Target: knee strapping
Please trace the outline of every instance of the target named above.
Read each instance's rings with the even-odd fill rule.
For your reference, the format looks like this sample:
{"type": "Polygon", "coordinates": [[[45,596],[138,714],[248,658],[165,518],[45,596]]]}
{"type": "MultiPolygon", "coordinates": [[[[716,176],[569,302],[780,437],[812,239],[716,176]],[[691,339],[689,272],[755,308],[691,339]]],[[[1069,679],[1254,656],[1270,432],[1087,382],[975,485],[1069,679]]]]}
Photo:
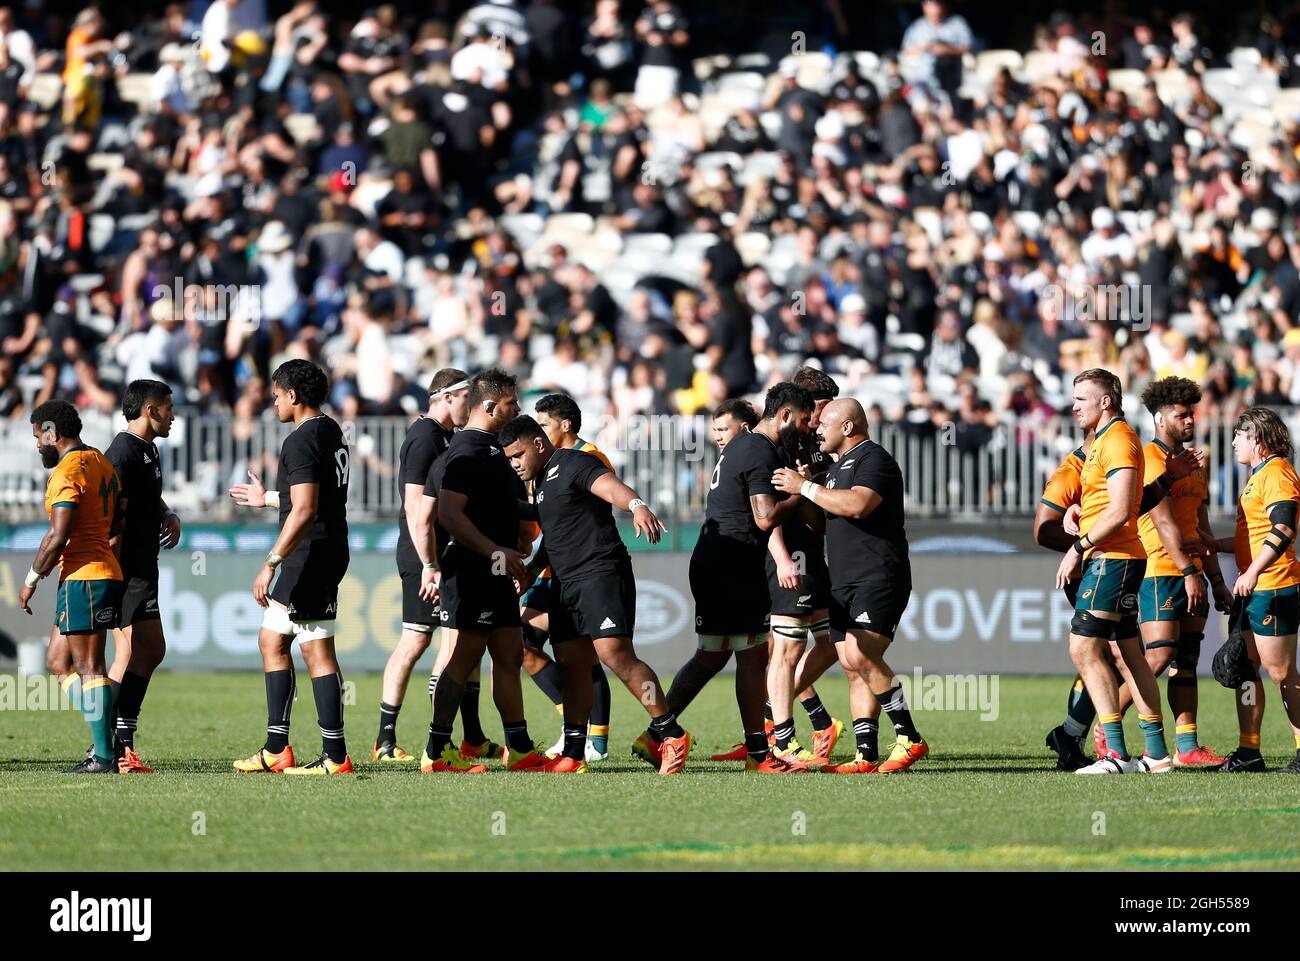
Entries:
{"type": "Polygon", "coordinates": [[[1104,640],[1113,640],[1116,636],[1116,632],[1122,621],[1110,620],[1096,616],[1090,611],[1076,611],[1071,622],[1071,630],[1075,635],[1104,640]]]}

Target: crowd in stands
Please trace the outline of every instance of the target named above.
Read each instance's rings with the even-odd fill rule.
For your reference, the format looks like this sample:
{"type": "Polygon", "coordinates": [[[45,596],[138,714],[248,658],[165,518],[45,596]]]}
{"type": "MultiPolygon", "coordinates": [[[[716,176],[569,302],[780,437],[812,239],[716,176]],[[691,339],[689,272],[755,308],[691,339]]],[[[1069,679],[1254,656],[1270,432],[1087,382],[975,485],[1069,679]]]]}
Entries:
{"type": "Polygon", "coordinates": [[[285,358],[310,357],[332,373],[332,407],[344,417],[417,412],[435,368],[505,366],[532,391],[568,391],[591,419],[708,411],[729,397],[755,396],[805,362],[821,366],[883,419],[924,436],[956,421],[965,445],[980,447],[1000,423],[1044,424],[1068,409],[1072,374],[1099,365],[1120,373],[1131,413],[1146,382],[1176,372],[1204,384],[1203,414],[1230,416],[1247,405],[1300,406],[1300,72],[1295,22],[1269,15],[1234,36],[1210,35],[1194,16],[1100,24],[1058,13],[1017,50],[973,33],[958,4],[899,5],[895,35],[858,46],[811,36],[749,52],[700,49],[685,7],[666,1],[430,3],[424,15],[386,4],[341,15],[312,0],[203,0],[87,8],[64,21],[32,3],[0,8],[0,416],[14,418],[52,395],[110,412],[130,378],[164,378],[189,407],[250,417],[265,400],[266,373],[285,358]]]}

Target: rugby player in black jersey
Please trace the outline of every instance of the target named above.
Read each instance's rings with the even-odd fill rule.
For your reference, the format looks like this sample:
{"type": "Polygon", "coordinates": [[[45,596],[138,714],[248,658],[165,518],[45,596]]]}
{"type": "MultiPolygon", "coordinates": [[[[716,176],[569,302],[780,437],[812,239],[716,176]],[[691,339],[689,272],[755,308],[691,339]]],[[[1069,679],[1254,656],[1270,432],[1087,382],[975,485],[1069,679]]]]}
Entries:
{"type": "MultiPolygon", "coordinates": [[[[834,647],[829,638],[829,574],[826,567],[823,528],[820,518],[803,518],[799,512],[771,533],[766,561],[771,608],[768,674],[768,718],[772,721],[771,741],[774,753],[785,760],[797,760],[814,766],[826,763],[844,725],[829,715],[811,685],[801,691],[795,687],[798,668],[807,658],[809,633],[815,640],[814,648],[834,655],[834,647]],[[796,691],[815,728],[811,750],[803,749],[796,739],[793,706],[796,691]]],[[[815,432],[802,437],[796,447],[782,447],[784,464],[815,480],[823,479],[830,459],[818,449],[815,432]]],[[[833,379],[817,368],[804,367],[797,370],[791,382],[808,390],[815,403],[810,427],[817,428],[821,412],[840,391],[833,379]]]]}
{"type": "MultiPolygon", "coordinates": [[[[713,651],[697,649],[689,660],[675,675],[667,695],[669,706],[676,713],[691,703],[700,690],[724,667],[731,657],[731,650],[713,651]]],[[[748,401],[742,398],[726,400],[714,410],[709,431],[721,454],[732,439],[742,432],[751,430],[760,420],[759,414],[748,401]]],[[[654,739],[652,731],[639,736],[632,746],[632,754],[643,759],[657,769],[661,764],[658,741],[654,739]]],[[[747,754],[743,739],[732,752],[712,755],[711,760],[746,760],[747,754]]]]}
{"type": "Polygon", "coordinates": [[[846,673],[859,672],[878,706],[859,697],[852,706],[859,751],[853,762],[821,768],[838,773],[888,773],[905,769],[929,752],[927,745],[914,726],[901,685],[883,658],[909,600],[912,586],[909,555],[904,523],[904,487],[901,471],[890,453],[868,438],[867,419],[859,401],[850,398],[833,400],[823,411],[817,432],[822,452],[836,457],[824,486],[788,468],[777,469],[771,483],[780,492],[799,494],[825,512],[827,557],[831,580],[830,629],[846,673]],[[882,706],[895,727],[896,742],[887,760],[880,762],[874,734],[864,723],[882,706]]]}
{"type": "Polygon", "coordinates": [[[159,547],[174,548],[181,538],[180,518],[164,503],[161,461],[154,439],[168,436],[175,416],[171,387],[160,381],[143,379],[130,382],[123,397],[122,412],[127,422],[104,453],[117,472],[120,485],[118,511],[122,516],[121,533],[115,540],[126,586],[117,626],[114,661],[108,672],[114,687],[116,765],[120,773],[150,773],[133,748],[141,708],[151,677],[166,653],[158,599],[159,583],[159,547]]]}
{"type": "Polygon", "coordinates": [[[614,522],[611,505],[631,512],[635,533],[656,544],[665,528],[649,507],[600,460],[575,448],[556,448],[536,421],[526,415],[508,423],[499,436],[502,447],[521,479],[533,484],[535,511],[543,534],[542,548],[553,571],[549,625],[553,646],[563,669],[564,743],[561,755],[548,763],[546,770],[562,773],[586,773],[584,754],[588,719],[593,699],[592,667],[598,660],[615,673],[648,710],[651,726],[661,737],[660,775],[680,773],[691,747],[691,736],[681,728],[669,707],[656,673],[636,655],[633,645],[636,595],[631,559],[614,522]]]}
{"type": "Polygon", "coordinates": [[[346,749],[343,726],[343,683],[334,645],[339,585],[350,563],[346,503],[350,470],[350,453],[338,423],[320,411],[328,395],[328,378],[320,368],[305,359],[292,359],[280,365],[272,375],[272,402],[279,421],[295,425],[280,449],[276,492],[268,492],[254,472],[249,471],[250,483],[233,485],[229,492],[239,506],[279,508],[280,532],[253,584],[253,597],[266,611],[258,641],[264,665],[268,712],[267,741],[253,756],[233,762],[237,771],[319,775],[350,774],[354,770],[346,749]],[[291,649],[297,640],[310,675],[322,741],[321,757],[305,765],[297,766],[288,741],[290,714],[297,687],[291,649]]]}
{"type": "MultiPolygon", "coordinates": [[[[462,702],[468,679],[486,651],[492,655],[493,697],[502,718],[506,742],[502,763],[508,770],[537,770],[548,761],[528,736],[521,685],[522,639],[518,597],[526,574],[519,546],[521,531],[520,503],[525,489],[498,445],[497,432],[520,412],[516,379],[496,368],[477,374],[470,382],[467,426],[455,434],[446,453],[435,462],[426,490],[437,498],[437,587],[440,597],[440,623],[457,631],[453,649],[436,683],[429,740],[420,770],[427,772],[483,773],[487,766],[476,763],[451,745],[452,721],[462,702]]],[[[426,572],[426,587],[432,589],[434,572],[426,572]]]]}
{"type": "MultiPolygon", "coordinates": [[[[722,451],[712,476],[703,526],[690,563],[690,580],[694,602],[698,647],[705,652],[735,651],[737,667],[736,690],[747,752],[746,770],[767,773],[789,773],[809,770],[803,765],[772,757],[763,723],[766,682],[767,650],[765,624],[770,607],[765,564],[767,536],[799,508],[799,498],[788,497],[779,501],[770,479],[782,463],[780,452],[782,445],[794,446],[809,431],[814,402],[808,390],[784,381],[767,391],[763,417],[752,430],[738,432],[722,451]]],[[[658,743],[652,730],[645,732],[632,749],[638,756],[653,758],[658,743]]],[[[679,715],[686,705],[670,699],[670,707],[679,715]]]]}
{"type": "MultiPolygon", "coordinates": [[[[543,649],[549,633],[549,612],[553,597],[550,569],[544,568],[521,598],[524,644],[524,669],[562,714],[563,673],[543,649]]],[[[535,406],[537,421],[553,447],[579,450],[596,458],[608,469],[613,469],[609,459],[592,443],[579,436],[582,425],[581,409],[574,398],[553,392],[539,399],[535,406]]],[[[593,700],[585,756],[588,761],[608,760],[608,738],[611,710],[611,691],[603,668],[598,661],[592,668],[593,700]]],[[[552,756],[562,753],[564,744],[563,730],[559,741],[545,752],[552,756]]]]}
{"type": "MultiPolygon", "coordinates": [[[[417,759],[397,745],[396,724],[414,665],[428,648],[438,624],[436,603],[421,595],[424,570],[435,571],[431,533],[436,500],[424,490],[435,461],[446,450],[456,429],[464,426],[468,412],[469,375],[460,369],[446,368],[436,372],[429,386],[428,412],[411,423],[399,454],[398,482],[401,505],[396,561],[402,585],[402,634],[385,667],[383,675],[379,730],[372,752],[372,760],[383,762],[412,762],[417,759]]],[[[478,718],[479,674],[477,670],[470,676],[461,710],[466,737],[462,750],[471,753],[481,748],[485,755],[501,753],[499,748],[482,735],[478,718]]],[[[429,680],[431,697],[441,665],[450,655],[451,643],[442,643],[429,680]]]]}

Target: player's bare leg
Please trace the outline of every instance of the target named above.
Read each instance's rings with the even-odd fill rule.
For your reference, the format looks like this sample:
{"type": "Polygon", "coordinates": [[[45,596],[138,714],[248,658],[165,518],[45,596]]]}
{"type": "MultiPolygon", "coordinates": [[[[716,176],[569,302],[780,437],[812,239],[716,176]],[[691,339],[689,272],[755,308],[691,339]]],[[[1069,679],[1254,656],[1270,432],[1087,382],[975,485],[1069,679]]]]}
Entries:
{"type": "Polygon", "coordinates": [[[561,720],[562,727],[558,740],[546,751],[550,755],[557,755],[563,752],[563,692],[564,680],[562,668],[543,650],[549,633],[549,617],[548,612],[531,607],[525,607],[521,612],[522,631],[524,639],[523,652],[523,668],[530,678],[552,703],[561,720]]]}
{"type": "Polygon", "coordinates": [[[793,711],[796,672],[806,649],[811,618],[773,614],[771,618],[769,646],[770,654],[766,671],[767,698],[773,724],[773,754],[786,760],[811,760],[811,753],[803,752],[807,757],[800,757],[801,748],[795,738],[793,711]]]}
{"type": "MultiPolygon", "coordinates": [[[[486,648],[492,659],[492,676],[493,698],[502,719],[507,751],[505,762],[509,770],[530,770],[538,768],[545,763],[545,755],[537,751],[528,733],[525,715],[520,674],[522,668],[523,648],[521,629],[517,627],[495,629],[488,634],[486,648]]],[[[459,654],[458,650],[448,667],[449,672],[459,654]]]]}
{"type": "Polygon", "coordinates": [[[1260,658],[1253,632],[1244,628],[1242,634],[1248,655],[1255,672],[1254,678],[1244,683],[1233,693],[1239,729],[1239,745],[1221,765],[1217,766],[1215,770],[1228,773],[1265,771],[1265,767],[1260,750],[1262,723],[1265,705],[1265,687],[1259,674],[1260,658]]]}
{"type": "MultiPolygon", "coordinates": [[[[429,682],[432,712],[428,738],[420,769],[426,773],[441,771],[487,770],[481,765],[474,765],[463,751],[470,746],[467,737],[460,752],[451,746],[451,733],[457,710],[465,717],[466,733],[482,733],[478,722],[477,701],[482,657],[487,651],[488,631],[465,632],[442,627],[441,642],[429,682]],[[473,708],[472,715],[467,716],[466,705],[473,708]],[[478,727],[479,731],[470,731],[470,727],[478,727]]],[[[484,738],[482,757],[496,756],[499,747],[484,738]]]]}
{"type": "Polygon", "coordinates": [[[659,768],[661,773],[672,774],[681,770],[691,745],[690,737],[680,726],[654,670],[636,654],[632,639],[628,637],[616,636],[595,639],[594,646],[599,662],[619,679],[630,693],[642,704],[650,717],[650,731],[656,735],[656,743],[660,745],[659,768]],[[662,743],[672,741],[672,755],[666,764],[662,743]]]}
{"type": "Polygon", "coordinates": [[[114,661],[108,676],[118,685],[115,691],[115,754],[119,761],[119,770],[125,773],[149,773],[150,769],[143,765],[134,751],[134,738],[141,708],[152,675],[165,657],[166,646],[161,619],[143,621],[117,630],[114,661]]]}
{"type": "Polygon", "coordinates": [[[838,645],[831,641],[829,634],[829,625],[823,612],[814,612],[812,628],[813,644],[807,646],[796,670],[795,683],[798,698],[801,702],[817,694],[813,685],[834,665],[841,660],[837,651],[838,645]]]}
{"type": "Polygon", "coordinates": [[[336,656],[335,641],[333,635],[311,639],[301,639],[300,646],[312,685],[322,741],[322,757],[337,765],[345,766],[350,773],[351,766],[346,749],[344,733],[344,686],[340,667],[336,656]]]}
{"type": "MultiPolygon", "coordinates": [[[[481,658],[469,674],[460,708],[463,732],[461,751],[465,756],[483,759],[495,758],[502,755],[504,748],[489,739],[482,731],[479,707],[481,684],[481,658]]],[[[432,708],[434,694],[439,676],[449,660],[456,645],[457,630],[443,626],[440,630],[440,643],[428,683],[428,691],[432,708]]]]}
{"type": "Polygon", "coordinates": [[[813,684],[838,658],[836,646],[830,639],[828,611],[824,610],[813,611],[810,632],[814,643],[806,647],[795,673],[794,688],[798,700],[806,712],[813,727],[812,742],[808,752],[816,763],[828,759],[844,729],[843,723],[831,716],[822,703],[813,684]]]}
{"type": "Polygon", "coordinates": [[[267,718],[266,739],[262,748],[251,757],[235,761],[233,766],[238,771],[249,773],[270,772],[279,774],[295,764],[294,754],[289,744],[289,734],[292,708],[296,695],[296,676],[291,653],[292,635],[283,634],[263,626],[259,632],[259,651],[262,656],[267,705],[267,718]]]}
{"type": "MultiPolygon", "coordinates": [[[[1153,675],[1160,678],[1173,662],[1178,636],[1178,622],[1166,621],[1164,622],[1147,622],[1140,625],[1144,657],[1153,675]]],[[[1118,708],[1121,714],[1126,714],[1133,701],[1132,692],[1126,682],[1118,689],[1118,708]]],[[[1112,641],[1110,645],[1112,657],[1118,666],[1122,661],[1122,655],[1116,642],[1112,641]]]]}
{"type": "MultiPolygon", "coordinates": [[[[1198,692],[1195,672],[1205,623],[1204,617],[1188,617],[1178,621],[1150,621],[1140,624],[1146,661],[1157,679],[1168,670],[1167,697],[1175,723],[1176,750],[1173,761],[1176,766],[1218,764],[1225,760],[1199,744],[1197,724],[1198,692]]],[[[1120,713],[1124,714],[1133,701],[1130,688],[1126,683],[1119,691],[1120,713]]],[[[1118,648],[1112,643],[1112,655],[1118,658],[1118,648]]]]}
{"type": "Polygon", "coordinates": [[[1143,651],[1140,639],[1133,637],[1115,641],[1120,657],[1117,664],[1126,685],[1131,691],[1134,703],[1138,710],[1146,748],[1145,755],[1156,760],[1168,757],[1163,731],[1162,714],[1162,700],[1157,682],[1143,651]]]}
{"type": "Polygon", "coordinates": [[[73,678],[65,687],[74,705],[80,710],[90,729],[93,741],[93,755],[64,773],[105,773],[117,770],[113,760],[112,727],[112,694],[105,661],[105,631],[64,635],[71,662],[72,673],[66,676],[73,678]]]}
{"type": "Polygon", "coordinates": [[[871,631],[854,628],[847,631],[846,644],[853,644],[862,661],[861,674],[868,688],[890,720],[894,729],[895,741],[890,754],[879,766],[878,772],[882,774],[905,770],[928,753],[928,745],[916,729],[901,685],[885,660],[884,654],[892,641],[890,637],[871,631]]]}
{"type": "Polygon", "coordinates": [[[563,742],[561,752],[548,760],[544,770],[554,773],[585,773],[587,769],[585,758],[587,731],[593,700],[591,672],[596,663],[596,653],[590,637],[583,636],[566,640],[554,645],[563,678],[562,698],[563,708],[563,742]]]}
{"type": "Polygon", "coordinates": [[[826,765],[822,770],[827,773],[860,774],[875,773],[880,764],[878,737],[881,706],[879,699],[871,692],[868,676],[868,663],[857,644],[843,641],[834,645],[833,649],[848,681],[850,710],[852,715],[856,750],[854,758],[843,763],[826,765]]]}
{"type": "Polygon", "coordinates": [[[382,677],[379,731],[372,752],[372,760],[410,761],[415,759],[397,745],[396,724],[415,665],[431,644],[433,627],[424,625],[404,624],[398,642],[387,660],[382,677]]]}
{"type": "MultiPolygon", "coordinates": [[[[1165,747],[1158,686],[1144,655],[1140,640],[1135,636],[1110,642],[1105,637],[1103,629],[1113,632],[1107,625],[1098,625],[1099,636],[1088,636],[1071,631],[1069,652],[1097,710],[1106,738],[1107,747],[1123,765],[1124,770],[1148,770],[1161,772],[1173,769],[1165,747]],[[1135,759],[1129,757],[1124,738],[1117,680],[1110,668],[1113,650],[1119,653],[1117,665],[1122,679],[1130,688],[1139,711],[1139,722],[1143,731],[1146,749],[1142,757],[1135,759]]],[[[1119,612],[1091,611],[1076,614],[1075,625],[1081,624],[1081,617],[1089,623],[1121,621],[1119,612]]],[[[1105,759],[1075,772],[1084,774],[1107,773],[1100,768],[1105,759]]]]}
{"type": "Polygon", "coordinates": [[[1200,652],[1200,646],[1204,637],[1205,617],[1189,617],[1179,622],[1179,636],[1182,643],[1175,651],[1168,669],[1167,698],[1171,711],[1175,718],[1177,750],[1176,762],[1188,753],[1188,747],[1193,751],[1203,750],[1210,755],[1214,753],[1200,746],[1197,722],[1199,703],[1199,693],[1196,673],[1200,652]]]}
{"type": "Polygon", "coordinates": [[[697,650],[693,656],[675,675],[667,693],[669,708],[679,716],[689,706],[703,689],[726,665],[731,656],[731,650],[715,651],[697,650]]]}
{"type": "MultiPolygon", "coordinates": [[[[555,661],[544,652],[540,643],[534,644],[525,643],[523,666],[525,671],[556,706],[558,710],[562,702],[562,681],[555,661]]],[[[534,632],[534,636],[543,639],[549,634],[549,615],[545,612],[527,606],[520,613],[525,632],[534,632]]]]}
{"type": "MultiPolygon", "coordinates": [[[[703,689],[726,665],[732,654],[730,648],[716,649],[697,648],[689,661],[675,674],[666,695],[668,707],[673,716],[680,720],[681,715],[703,689]]],[[[633,744],[632,753],[658,769],[661,762],[660,743],[662,739],[653,729],[646,729],[633,744]]],[[[726,754],[712,756],[712,760],[744,760],[746,756],[743,742],[737,750],[726,754]]]]}
{"type": "MultiPolygon", "coordinates": [[[[549,632],[549,616],[547,612],[526,606],[521,613],[525,641],[523,665],[524,670],[539,688],[552,702],[557,712],[563,717],[563,669],[542,649],[549,632]]],[[[608,739],[611,708],[611,693],[608,680],[598,661],[592,665],[590,676],[593,686],[593,701],[588,731],[588,744],[584,754],[587,760],[608,760],[608,739]]],[[[562,730],[559,739],[546,753],[558,756],[563,750],[564,735],[562,730]]]]}
{"type": "Polygon", "coordinates": [[[114,657],[108,668],[108,674],[116,691],[116,686],[120,684],[130,661],[131,653],[131,639],[130,628],[115,628],[114,633],[114,657]]]}
{"type": "MultiPolygon", "coordinates": [[[[46,669],[58,682],[63,693],[68,699],[71,706],[77,706],[72,698],[72,687],[79,679],[73,668],[72,655],[65,636],[55,626],[51,631],[51,635],[47,648],[46,669]]],[[[85,752],[85,759],[94,758],[94,749],[93,744],[85,752]]]]}
{"type": "Polygon", "coordinates": [[[1283,771],[1287,773],[1300,774],[1300,674],[1297,670],[1297,636],[1293,635],[1269,637],[1257,635],[1255,639],[1261,666],[1278,687],[1292,732],[1296,750],[1295,758],[1283,771]]]}
{"type": "Polygon", "coordinates": [[[73,671],[72,655],[65,636],[59,632],[57,627],[53,627],[47,648],[46,665],[46,670],[62,684],[70,683],[73,671]]]}
{"type": "Polygon", "coordinates": [[[502,628],[494,630],[461,630],[457,632],[450,654],[437,679],[429,741],[422,764],[422,771],[485,770],[482,765],[467,765],[465,756],[451,748],[451,735],[454,718],[464,699],[469,678],[478,669],[484,654],[490,652],[492,657],[493,698],[502,719],[507,742],[504,762],[512,769],[526,770],[541,767],[546,757],[533,749],[525,721],[519,674],[522,663],[522,642],[519,628],[502,628]]]}

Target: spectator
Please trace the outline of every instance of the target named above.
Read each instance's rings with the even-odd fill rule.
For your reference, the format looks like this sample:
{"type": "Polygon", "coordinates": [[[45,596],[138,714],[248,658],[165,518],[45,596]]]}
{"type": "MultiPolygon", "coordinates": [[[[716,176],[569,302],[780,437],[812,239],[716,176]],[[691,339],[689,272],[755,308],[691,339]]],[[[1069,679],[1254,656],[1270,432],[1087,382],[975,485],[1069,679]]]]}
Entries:
{"type": "Polygon", "coordinates": [[[689,41],[688,24],[678,7],[667,0],[652,0],[636,21],[636,35],[641,44],[640,64],[636,79],[635,97],[638,105],[644,109],[650,109],[668,101],[677,94],[679,81],[683,66],[683,55],[689,41]]]}
{"type": "Polygon", "coordinates": [[[949,15],[946,3],[941,0],[922,0],[922,17],[911,24],[903,35],[901,52],[909,78],[913,83],[933,85],[954,97],[962,81],[962,57],[973,49],[973,35],[965,19],[958,15],[949,15]]]}

